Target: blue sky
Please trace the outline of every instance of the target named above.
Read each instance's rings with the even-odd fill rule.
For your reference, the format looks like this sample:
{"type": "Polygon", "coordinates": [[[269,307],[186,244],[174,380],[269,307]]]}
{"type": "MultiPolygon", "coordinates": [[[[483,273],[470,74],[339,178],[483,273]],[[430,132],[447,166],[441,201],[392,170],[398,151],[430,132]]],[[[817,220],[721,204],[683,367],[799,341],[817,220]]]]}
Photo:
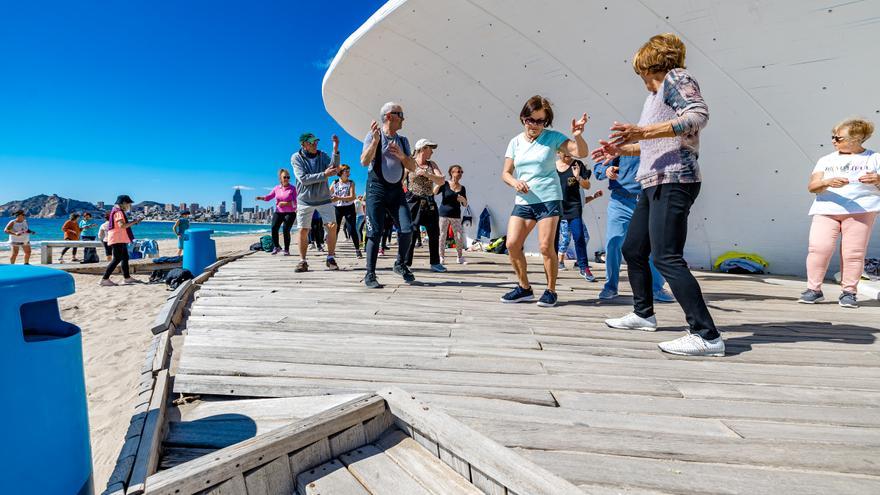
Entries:
{"type": "MultiPolygon", "coordinates": [[[[297,139],[302,131],[312,131],[322,139],[320,147],[329,153],[332,133],[340,136],[343,162],[356,165],[362,144],[345,133],[326,113],[321,96],[321,82],[327,65],[344,40],[385,2],[378,0],[349,0],[333,2],[275,1],[88,1],[16,2],[4,0],[0,5],[0,204],[38,194],[56,194],[85,201],[111,201],[122,192],[137,200],[209,204],[230,203],[236,184],[254,189],[243,191],[246,205],[276,183],[276,172],[299,146],[297,139]]],[[[361,192],[366,178],[362,167],[352,167],[361,192]]]]}

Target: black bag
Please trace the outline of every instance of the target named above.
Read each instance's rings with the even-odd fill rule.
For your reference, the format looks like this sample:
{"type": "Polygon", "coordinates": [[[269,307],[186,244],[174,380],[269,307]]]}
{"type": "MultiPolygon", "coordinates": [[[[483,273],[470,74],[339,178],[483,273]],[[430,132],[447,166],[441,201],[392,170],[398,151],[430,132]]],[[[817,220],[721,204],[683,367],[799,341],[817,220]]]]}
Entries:
{"type": "Polygon", "coordinates": [[[83,264],[97,263],[100,262],[96,249],[97,248],[88,247],[84,249],[83,258],[81,262],[83,264]]]}
{"type": "Polygon", "coordinates": [[[164,283],[166,277],[168,273],[172,269],[156,269],[151,272],[149,283],[164,283]]]}
{"type": "Polygon", "coordinates": [[[249,249],[252,251],[262,251],[262,243],[260,242],[258,242],[251,245],[250,245],[249,249]]]}
{"type": "Polygon", "coordinates": [[[187,280],[194,279],[193,274],[188,270],[180,268],[175,268],[168,271],[165,278],[165,282],[168,287],[173,290],[175,289],[187,280]]]}

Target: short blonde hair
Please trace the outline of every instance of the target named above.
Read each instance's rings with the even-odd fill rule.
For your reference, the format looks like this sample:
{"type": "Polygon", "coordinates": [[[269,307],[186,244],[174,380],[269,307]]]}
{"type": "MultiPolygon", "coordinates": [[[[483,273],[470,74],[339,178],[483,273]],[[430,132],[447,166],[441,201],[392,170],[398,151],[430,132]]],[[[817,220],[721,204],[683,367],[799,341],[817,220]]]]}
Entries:
{"type": "Polygon", "coordinates": [[[860,118],[853,118],[842,121],[832,129],[832,133],[836,133],[844,129],[848,130],[849,137],[857,139],[862,143],[869,139],[872,135],[874,130],[874,124],[870,121],[860,118]]]}
{"type": "Polygon", "coordinates": [[[635,53],[632,63],[634,71],[638,74],[657,72],[667,72],[676,68],[685,68],[686,47],[679,37],[672,33],[663,33],[652,37],[635,53]]]}

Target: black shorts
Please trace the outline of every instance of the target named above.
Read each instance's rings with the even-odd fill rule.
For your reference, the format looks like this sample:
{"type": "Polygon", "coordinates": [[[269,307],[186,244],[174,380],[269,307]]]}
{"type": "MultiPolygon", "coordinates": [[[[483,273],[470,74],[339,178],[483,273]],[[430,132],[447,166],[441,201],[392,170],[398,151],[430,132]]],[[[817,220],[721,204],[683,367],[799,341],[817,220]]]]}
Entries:
{"type": "Polygon", "coordinates": [[[514,216],[529,220],[534,220],[539,221],[545,218],[556,216],[561,218],[562,205],[561,201],[551,201],[547,202],[524,205],[515,205],[510,216],[514,216]]]}

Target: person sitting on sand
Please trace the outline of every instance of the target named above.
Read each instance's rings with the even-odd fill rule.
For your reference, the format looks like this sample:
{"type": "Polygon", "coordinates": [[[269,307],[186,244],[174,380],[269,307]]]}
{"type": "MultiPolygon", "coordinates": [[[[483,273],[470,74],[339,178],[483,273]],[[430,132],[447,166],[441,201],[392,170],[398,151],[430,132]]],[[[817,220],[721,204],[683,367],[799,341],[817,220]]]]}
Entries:
{"type": "Polygon", "coordinates": [[[188,210],[184,210],[180,213],[180,217],[171,228],[177,237],[177,241],[178,249],[177,256],[181,256],[183,252],[184,240],[184,234],[190,227],[190,213],[188,210]]]}
{"type": "MultiPolygon", "coordinates": [[[[81,229],[78,222],[80,215],[77,213],[71,213],[68,220],[62,226],[62,230],[64,234],[64,240],[76,241],[80,240],[81,229]]],[[[64,256],[71,247],[64,247],[59,258],[59,263],[64,263],[64,256]]],[[[77,255],[78,247],[72,247],[73,253],[72,261],[75,262],[79,261],[77,255]]]]}
{"type": "Polygon", "coordinates": [[[110,213],[110,225],[107,232],[107,243],[111,248],[113,258],[107,267],[100,283],[101,286],[116,286],[117,284],[111,281],[110,277],[118,265],[122,265],[124,281],[126,285],[138,282],[129,275],[129,260],[128,245],[134,238],[130,228],[140,223],[140,219],[129,222],[125,213],[130,211],[133,201],[128,195],[120,195],[110,213]]]}
{"type": "Polygon", "coordinates": [[[9,234],[9,242],[11,247],[10,264],[15,264],[20,249],[24,251],[24,264],[28,266],[31,254],[30,235],[37,233],[29,229],[29,228],[24,210],[17,210],[14,217],[6,226],[4,232],[9,234]]]}

